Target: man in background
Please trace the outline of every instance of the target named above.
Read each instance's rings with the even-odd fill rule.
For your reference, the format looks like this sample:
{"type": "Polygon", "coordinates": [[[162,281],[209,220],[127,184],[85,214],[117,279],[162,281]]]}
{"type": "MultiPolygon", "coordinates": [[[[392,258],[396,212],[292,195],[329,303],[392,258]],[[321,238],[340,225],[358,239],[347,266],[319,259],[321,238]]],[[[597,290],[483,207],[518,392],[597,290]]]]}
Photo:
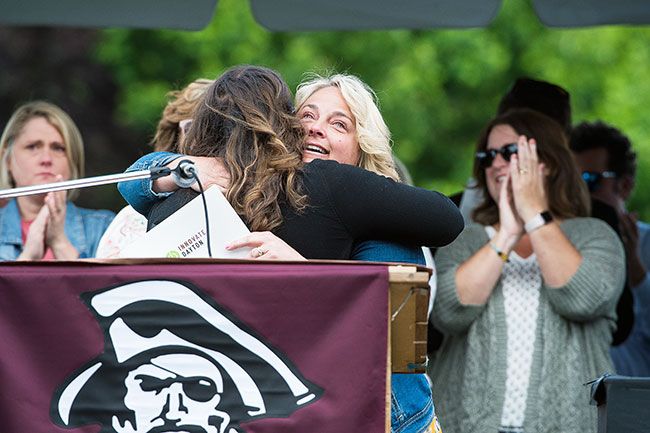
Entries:
{"type": "Polygon", "coordinates": [[[625,248],[628,282],[632,292],[634,309],[634,325],[629,336],[622,344],[612,347],[611,354],[617,373],[630,376],[650,376],[650,277],[647,270],[650,266],[650,224],[638,221],[636,213],[627,212],[626,203],[635,187],[636,163],[636,154],[633,150],[629,138],[617,129],[602,122],[587,123],[583,122],[574,128],[571,135],[570,146],[575,155],[577,163],[589,188],[592,198],[601,201],[615,209],[619,220],[618,229],[625,248]]]}

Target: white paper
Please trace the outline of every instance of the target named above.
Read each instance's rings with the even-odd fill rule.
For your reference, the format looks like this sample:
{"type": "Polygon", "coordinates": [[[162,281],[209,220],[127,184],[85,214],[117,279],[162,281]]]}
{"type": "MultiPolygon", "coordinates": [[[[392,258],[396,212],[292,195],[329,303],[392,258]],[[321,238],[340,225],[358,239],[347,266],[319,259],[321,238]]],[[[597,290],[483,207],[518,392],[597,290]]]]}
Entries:
{"type": "MultiPolygon", "coordinates": [[[[161,257],[184,258],[208,258],[207,237],[204,208],[200,194],[136,241],[125,247],[119,255],[123,258],[156,258],[161,257]]],[[[249,258],[250,248],[243,248],[233,251],[226,251],[225,246],[235,240],[242,238],[251,233],[221,192],[215,185],[205,191],[210,227],[210,242],[213,258],[249,258]]]]}

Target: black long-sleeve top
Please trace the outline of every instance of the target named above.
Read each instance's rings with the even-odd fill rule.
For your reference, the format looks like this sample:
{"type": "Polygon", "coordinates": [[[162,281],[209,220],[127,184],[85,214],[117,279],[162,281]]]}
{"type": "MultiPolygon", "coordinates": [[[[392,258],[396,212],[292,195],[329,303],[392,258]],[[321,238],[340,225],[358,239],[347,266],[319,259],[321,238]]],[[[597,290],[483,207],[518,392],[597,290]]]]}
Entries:
{"type": "MultiPolygon", "coordinates": [[[[306,258],[315,259],[350,259],[354,242],[365,240],[385,240],[407,245],[437,247],[449,244],[460,234],[465,224],[458,209],[450,199],[440,193],[406,185],[357,167],[331,161],[315,160],[304,166],[303,177],[304,190],[308,197],[308,207],[299,213],[285,203],[281,204],[283,223],[272,231],[306,258]]],[[[159,222],[184,204],[172,196],[153,207],[147,218],[154,222],[159,222]]],[[[185,192],[182,202],[191,200],[185,192]]]]}

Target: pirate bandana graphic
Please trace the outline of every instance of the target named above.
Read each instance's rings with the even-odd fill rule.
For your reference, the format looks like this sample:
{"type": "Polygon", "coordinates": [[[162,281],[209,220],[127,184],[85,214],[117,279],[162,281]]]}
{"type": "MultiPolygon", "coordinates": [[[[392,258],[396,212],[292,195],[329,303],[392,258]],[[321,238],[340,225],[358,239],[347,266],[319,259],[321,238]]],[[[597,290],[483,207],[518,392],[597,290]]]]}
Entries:
{"type": "Polygon", "coordinates": [[[130,283],[98,292],[86,293],[81,297],[95,315],[104,334],[105,345],[103,353],[72,374],[57,389],[52,401],[50,414],[55,423],[68,429],[90,424],[100,424],[102,433],[140,433],[151,432],[228,433],[245,432],[240,423],[268,417],[287,417],[300,408],[318,399],[322,394],[322,389],[307,381],[285,356],[269,345],[211,299],[185,283],[163,280],[149,280],[130,283]]]}

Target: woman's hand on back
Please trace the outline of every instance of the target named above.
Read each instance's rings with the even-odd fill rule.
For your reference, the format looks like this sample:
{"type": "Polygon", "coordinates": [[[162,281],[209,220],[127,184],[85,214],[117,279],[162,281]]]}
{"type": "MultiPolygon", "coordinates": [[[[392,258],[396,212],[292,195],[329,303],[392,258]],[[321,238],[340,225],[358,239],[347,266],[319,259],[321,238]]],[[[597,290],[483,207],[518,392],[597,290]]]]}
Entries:
{"type": "MultiPolygon", "coordinates": [[[[187,157],[183,159],[189,159],[195,164],[199,178],[204,189],[206,189],[213,185],[215,185],[224,193],[230,188],[230,175],[224,163],[222,158],[214,157],[187,157]]],[[[200,193],[198,183],[194,183],[191,188],[200,193]]]]}
{"type": "MultiPolygon", "coordinates": [[[[214,184],[224,193],[230,188],[230,175],[222,159],[217,157],[209,157],[189,156],[183,155],[179,158],[175,159],[166,165],[166,168],[175,169],[182,160],[188,160],[194,163],[196,169],[201,183],[205,190],[214,184]]],[[[172,175],[159,178],[152,182],[152,189],[156,192],[171,192],[179,189],[172,175]]],[[[191,187],[195,191],[200,192],[199,184],[195,182],[191,187]]]]}
{"type": "Polygon", "coordinates": [[[289,245],[271,232],[266,231],[264,232],[254,232],[240,239],[233,242],[226,247],[227,250],[234,250],[245,247],[252,248],[250,252],[250,258],[256,260],[279,260],[302,261],[307,260],[289,245]]]}

